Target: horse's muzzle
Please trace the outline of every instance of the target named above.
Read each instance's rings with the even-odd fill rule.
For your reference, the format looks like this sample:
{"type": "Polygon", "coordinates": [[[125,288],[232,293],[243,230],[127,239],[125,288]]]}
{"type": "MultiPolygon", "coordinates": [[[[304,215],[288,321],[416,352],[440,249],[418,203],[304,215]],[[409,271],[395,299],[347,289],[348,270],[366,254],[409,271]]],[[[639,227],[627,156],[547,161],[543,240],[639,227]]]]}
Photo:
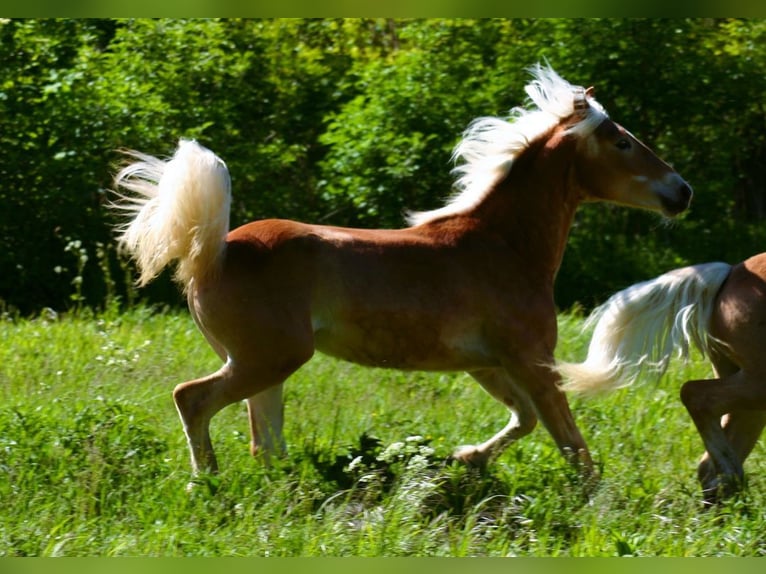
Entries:
{"type": "Polygon", "coordinates": [[[672,217],[677,215],[683,212],[689,208],[693,195],[693,191],[690,185],[684,181],[683,181],[677,189],[675,194],[672,196],[663,195],[661,200],[665,214],[672,217]]]}

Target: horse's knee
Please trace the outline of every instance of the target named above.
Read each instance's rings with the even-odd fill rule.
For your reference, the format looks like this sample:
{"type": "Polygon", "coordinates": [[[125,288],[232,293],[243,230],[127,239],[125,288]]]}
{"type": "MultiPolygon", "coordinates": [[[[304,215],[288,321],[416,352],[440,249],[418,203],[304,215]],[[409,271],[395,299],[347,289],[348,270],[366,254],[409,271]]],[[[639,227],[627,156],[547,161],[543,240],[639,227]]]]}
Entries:
{"type": "Polygon", "coordinates": [[[562,416],[569,416],[570,412],[569,405],[566,395],[557,384],[542,384],[526,389],[531,403],[538,416],[545,422],[547,417],[558,418],[562,416]]]}
{"type": "Polygon", "coordinates": [[[534,411],[546,428],[556,441],[560,449],[568,449],[574,452],[587,451],[587,446],[576,424],[564,392],[557,385],[541,385],[530,395],[530,400],[534,407],[534,411]]]}
{"type": "Polygon", "coordinates": [[[689,414],[697,425],[701,424],[709,419],[713,415],[710,411],[710,405],[706,404],[703,391],[703,381],[688,381],[681,386],[680,396],[681,401],[689,414]]]}

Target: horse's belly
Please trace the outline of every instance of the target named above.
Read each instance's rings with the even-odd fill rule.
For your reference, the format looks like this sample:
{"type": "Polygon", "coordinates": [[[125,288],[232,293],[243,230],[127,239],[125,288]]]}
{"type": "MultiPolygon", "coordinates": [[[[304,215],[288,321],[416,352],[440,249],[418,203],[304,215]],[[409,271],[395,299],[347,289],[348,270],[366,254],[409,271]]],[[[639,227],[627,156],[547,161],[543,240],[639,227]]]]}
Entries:
{"type": "Polygon", "coordinates": [[[492,366],[496,363],[479,337],[467,332],[455,334],[445,334],[441,328],[397,325],[393,322],[384,322],[374,325],[359,323],[344,325],[322,326],[315,328],[315,347],[321,352],[351,362],[367,366],[408,370],[449,371],[470,370],[492,366]]]}

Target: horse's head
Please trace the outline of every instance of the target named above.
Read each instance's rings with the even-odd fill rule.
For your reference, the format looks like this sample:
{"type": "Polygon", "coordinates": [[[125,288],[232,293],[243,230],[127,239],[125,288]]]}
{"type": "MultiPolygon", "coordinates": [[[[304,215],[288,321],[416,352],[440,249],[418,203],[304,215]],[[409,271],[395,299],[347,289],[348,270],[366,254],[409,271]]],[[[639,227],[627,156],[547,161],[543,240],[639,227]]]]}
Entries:
{"type": "MultiPolygon", "coordinates": [[[[672,168],[624,128],[604,115],[598,126],[581,136],[577,144],[576,177],[580,188],[584,190],[585,200],[601,200],[656,211],[668,216],[678,215],[689,207],[693,193],[689,184],[672,168]]],[[[587,115],[592,88],[579,92],[575,91],[574,120],[587,115]]]]}

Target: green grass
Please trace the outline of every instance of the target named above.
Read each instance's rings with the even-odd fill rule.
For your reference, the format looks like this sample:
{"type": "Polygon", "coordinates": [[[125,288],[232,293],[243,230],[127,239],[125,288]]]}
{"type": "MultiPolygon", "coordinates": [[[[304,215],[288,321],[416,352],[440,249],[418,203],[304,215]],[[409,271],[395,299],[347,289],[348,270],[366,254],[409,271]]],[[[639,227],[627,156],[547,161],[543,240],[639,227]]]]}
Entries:
{"type": "MultiPolygon", "coordinates": [[[[278,467],[266,470],[249,456],[245,406],[233,405],[214,418],[212,432],[222,471],[189,494],[184,490],[189,477],[188,450],[170,395],[174,384],[212,372],[219,364],[186,313],[155,313],[142,309],[123,314],[0,321],[0,555],[11,556],[510,556],[754,556],[766,554],[766,462],[760,445],[745,465],[750,488],[715,511],[703,511],[694,470],[703,446],[678,399],[678,389],[685,379],[710,375],[706,363],[675,364],[663,381],[616,392],[603,398],[572,401],[575,416],[603,472],[599,488],[587,498],[542,426],[513,446],[485,473],[443,463],[456,445],[484,440],[506,423],[505,411],[464,374],[426,374],[364,369],[318,355],[286,384],[286,433],[290,454],[278,467]]],[[[579,318],[561,316],[560,358],[581,358],[586,339],[578,334],[579,318]]]]}

